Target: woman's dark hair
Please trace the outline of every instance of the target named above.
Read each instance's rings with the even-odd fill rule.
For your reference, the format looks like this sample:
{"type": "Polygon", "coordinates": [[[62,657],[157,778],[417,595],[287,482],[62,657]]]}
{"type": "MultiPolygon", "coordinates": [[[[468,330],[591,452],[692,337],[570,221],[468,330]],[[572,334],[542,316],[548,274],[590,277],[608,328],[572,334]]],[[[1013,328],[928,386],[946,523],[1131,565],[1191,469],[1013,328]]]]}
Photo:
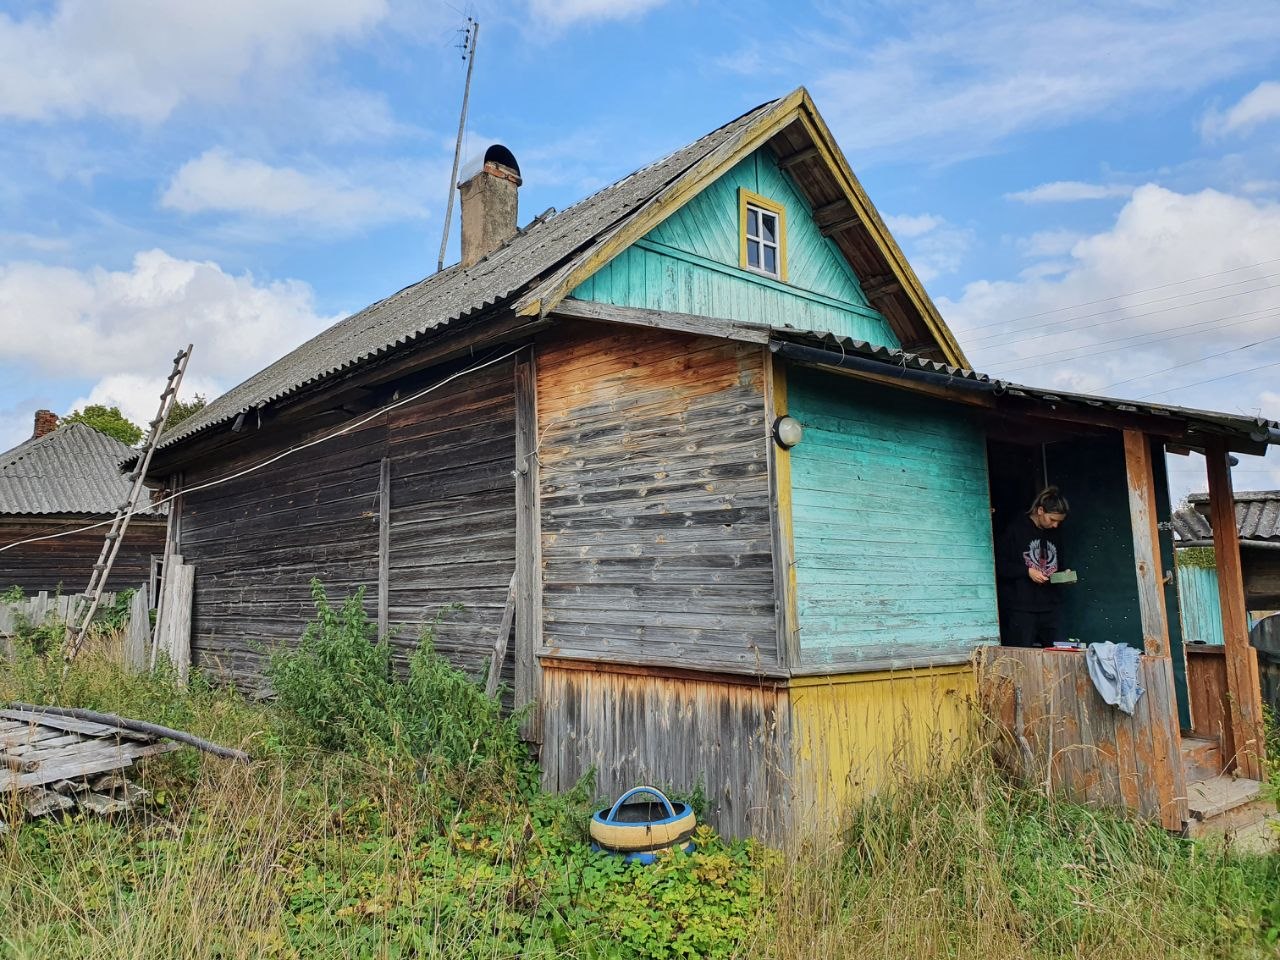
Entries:
{"type": "Polygon", "coordinates": [[[1067,499],[1061,494],[1057,486],[1048,486],[1040,492],[1029,508],[1028,515],[1034,515],[1038,509],[1042,508],[1046,514],[1060,514],[1064,516],[1068,515],[1070,510],[1067,499]]]}

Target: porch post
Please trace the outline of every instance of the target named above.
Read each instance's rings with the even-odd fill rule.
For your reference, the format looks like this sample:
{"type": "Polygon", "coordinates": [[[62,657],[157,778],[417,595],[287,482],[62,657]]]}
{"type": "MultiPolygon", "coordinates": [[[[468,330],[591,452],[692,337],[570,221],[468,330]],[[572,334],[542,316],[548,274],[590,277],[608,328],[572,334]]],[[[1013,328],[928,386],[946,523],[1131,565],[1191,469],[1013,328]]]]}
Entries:
{"type": "Polygon", "coordinates": [[[1132,529],[1142,629],[1145,651],[1149,656],[1170,658],[1169,628],[1164,600],[1162,563],[1158,535],[1154,472],[1152,468],[1150,443],[1146,435],[1137,430],[1125,430],[1123,434],[1132,529]]]}
{"type": "Polygon", "coordinates": [[[1250,779],[1261,780],[1263,751],[1261,692],[1256,655],[1250,645],[1238,532],[1235,513],[1234,495],[1227,449],[1222,443],[1205,446],[1208,481],[1210,514],[1216,558],[1223,629],[1231,730],[1237,753],[1235,759],[1238,774],[1250,779]]]}

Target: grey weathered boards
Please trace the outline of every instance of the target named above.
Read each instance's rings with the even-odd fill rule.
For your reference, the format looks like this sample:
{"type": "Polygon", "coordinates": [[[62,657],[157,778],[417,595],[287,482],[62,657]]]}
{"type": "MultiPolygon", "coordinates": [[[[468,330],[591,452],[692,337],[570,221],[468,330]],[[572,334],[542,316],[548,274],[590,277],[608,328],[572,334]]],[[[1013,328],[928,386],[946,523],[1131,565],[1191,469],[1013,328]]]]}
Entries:
{"type": "MultiPolygon", "coordinates": [[[[193,651],[199,663],[253,684],[260,674],[265,654],[276,644],[295,642],[313,611],[309,581],[317,577],[335,601],[364,586],[368,616],[376,620],[380,549],[379,494],[384,458],[390,464],[388,579],[389,633],[400,652],[413,646],[424,629],[438,619],[438,648],[467,670],[480,673],[499,618],[514,565],[514,419],[512,366],[509,362],[469,374],[353,430],[271,464],[268,485],[257,473],[213,488],[184,494],[181,552],[200,572],[194,606],[193,651]]],[[[214,476],[224,476],[307,440],[307,435],[288,435],[239,459],[185,472],[188,491],[214,476]]]]}
{"type": "Polygon", "coordinates": [[[539,346],[538,366],[542,547],[544,571],[544,651],[551,654],[751,672],[777,668],[777,634],[774,610],[763,386],[763,353],[758,346],[658,331],[584,324],[539,346]]]}

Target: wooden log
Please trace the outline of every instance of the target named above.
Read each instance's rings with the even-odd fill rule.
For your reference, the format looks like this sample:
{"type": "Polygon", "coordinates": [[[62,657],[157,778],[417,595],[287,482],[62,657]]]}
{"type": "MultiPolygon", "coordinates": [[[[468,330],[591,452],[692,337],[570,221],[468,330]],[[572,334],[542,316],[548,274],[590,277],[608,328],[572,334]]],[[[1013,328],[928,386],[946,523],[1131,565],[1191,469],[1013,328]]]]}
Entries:
{"type": "Polygon", "coordinates": [[[500,681],[501,670],[505,659],[512,627],[515,616],[518,573],[512,573],[506,604],[503,610],[494,644],[486,685],[486,695],[492,698],[496,695],[500,681]]]}
{"type": "Polygon", "coordinates": [[[147,646],[151,631],[149,612],[148,586],[144,583],[136,591],[131,601],[128,627],[125,640],[125,667],[128,672],[136,674],[142,673],[147,667],[147,646]]]}
{"type": "Polygon", "coordinates": [[[1236,769],[1245,778],[1261,780],[1264,751],[1260,682],[1255,650],[1250,646],[1240,549],[1228,452],[1222,443],[1205,445],[1209,493],[1210,518],[1215,544],[1230,710],[1231,738],[1236,749],[1235,757],[1236,769]]]}
{"type": "Polygon", "coordinates": [[[391,458],[384,457],[380,464],[378,496],[379,515],[378,564],[377,600],[378,604],[378,637],[383,640],[388,634],[389,618],[391,517],[391,458]]]}
{"type": "Polygon", "coordinates": [[[249,762],[250,758],[246,752],[216,744],[183,731],[147,722],[89,710],[29,704],[20,702],[9,703],[10,709],[63,717],[69,717],[176,741],[223,758],[249,762]]]}
{"type": "Polygon", "coordinates": [[[1170,654],[1169,633],[1163,588],[1163,577],[1157,525],[1156,495],[1149,439],[1139,431],[1125,430],[1123,435],[1139,604],[1145,651],[1150,656],[1167,658],[1170,654]]]}
{"type": "MultiPolygon", "coordinates": [[[[513,703],[518,709],[530,703],[539,701],[542,695],[542,668],[536,652],[542,647],[543,615],[543,580],[537,378],[534,353],[530,350],[520,357],[515,370],[516,568],[514,578],[516,597],[514,608],[516,635],[516,680],[513,703]]],[[[534,707],[526,718],[522,732],[526,740],[542,743],[542,711],[540,705],[534,707]]]]}

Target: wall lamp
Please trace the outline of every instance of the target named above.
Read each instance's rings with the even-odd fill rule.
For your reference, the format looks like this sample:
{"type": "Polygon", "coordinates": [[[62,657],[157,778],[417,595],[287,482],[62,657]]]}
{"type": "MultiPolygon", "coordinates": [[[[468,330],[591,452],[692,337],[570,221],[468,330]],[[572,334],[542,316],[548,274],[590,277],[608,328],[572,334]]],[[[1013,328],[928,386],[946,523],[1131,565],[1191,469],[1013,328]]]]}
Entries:
{"type": "Polygon", "coordinates": [[[803,426],[798,420],[788,415],[778,417],[774,424],[773,431],[774,437],[779,446],[789,450],[800,442],[803,437],[803,426]]]}

